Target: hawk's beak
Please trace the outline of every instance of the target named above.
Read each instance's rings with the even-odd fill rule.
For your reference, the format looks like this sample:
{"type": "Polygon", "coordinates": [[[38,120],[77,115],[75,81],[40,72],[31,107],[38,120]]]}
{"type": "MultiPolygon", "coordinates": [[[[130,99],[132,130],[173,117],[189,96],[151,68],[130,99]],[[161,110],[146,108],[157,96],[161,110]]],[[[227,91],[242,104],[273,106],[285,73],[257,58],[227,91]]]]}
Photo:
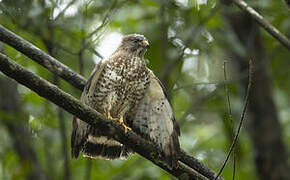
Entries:
{"type": "Polygon", "coordinates": [[[145,48],[149,48],[150,46],[148,41],[147,40],[143,40],[142,43],[145,48]]]}

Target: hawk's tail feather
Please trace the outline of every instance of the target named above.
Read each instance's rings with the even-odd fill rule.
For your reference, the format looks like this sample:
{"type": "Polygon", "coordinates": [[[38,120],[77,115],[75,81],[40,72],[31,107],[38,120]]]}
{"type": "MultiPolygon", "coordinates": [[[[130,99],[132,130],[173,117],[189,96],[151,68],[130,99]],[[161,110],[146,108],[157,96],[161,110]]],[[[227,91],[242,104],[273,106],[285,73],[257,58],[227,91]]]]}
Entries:
{"type": "Polygon", "coordinates": [[[72,144],[75,142],[71,142],[72,146],[71,147],[71,154],[72,158],[77,158],[79,156],[79,152],[81,151],[82,146],[80,145],[73,144],[75,145],[72,144]]]}
{"type": "Polygon", "coordinates": [[[180,145],[178,139],[178,135],[175,133],[174,132],[171,136],[171,139],[167,145],[168,147],[164,149],[165,157],[165,159],[167,163],[168,164],[170,169],[179,167],[178,166],[178,161],[180,157],[180,145]]]}
{"type": "Polygon", "coordinates": [[[78,158],[79,154],[82,149],[84,142],[85,144],[86,139],[84,135],[80,132],[80,128],[79,130],[77,124],[78,119],[74,116],[73,119],[73,128],[71,138],[71,154],[72,158],[78,158]]]}
{"type": "Polygon", "coordinates": [[[92,158],[97,158],[108,159],[110,160],[122,158],[126,159],[132,152],[131,150],[122,145],[103,144],[97,143],[93,143],[89,141],[84,145],[82,152],[83,151],[84,156],[92,158]]]}

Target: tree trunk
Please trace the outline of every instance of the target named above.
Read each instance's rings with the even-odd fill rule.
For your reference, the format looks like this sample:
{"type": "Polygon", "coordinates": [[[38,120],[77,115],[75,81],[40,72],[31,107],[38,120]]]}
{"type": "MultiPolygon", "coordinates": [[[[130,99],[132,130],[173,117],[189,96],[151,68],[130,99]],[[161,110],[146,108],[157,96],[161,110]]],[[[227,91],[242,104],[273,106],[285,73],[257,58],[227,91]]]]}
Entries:
{"type": "MultiPolygon", "coordinates": [[[[236,61],[239,71],[243,73],[247,71],[249,58],[253,60],[254,71],[253,76],[253,88],[251,89],[249,105],[248,111],[250,115],[250,119],[248,128],[252,141],[254,153],[254,157],[259,179],[264,180],[289,180],[290,178],[289,164],[287,162],[287,156],[284,141],[283,143],[282,129],[279,120],[277,111],[273,97],[272,88],[272,83],[269,70],[269,65],[266,53],[263,44],[258,26],[250,17],[243,13],[234,14],[233,13],[225,15],[233,31],[236,35],[243,47],[246,53],[242,55],[237,52],[232,52],[233,60],[236,61]]],[[[243,81],[241,85],[245,90],[247,86],[247,82],[243,81]]]]}

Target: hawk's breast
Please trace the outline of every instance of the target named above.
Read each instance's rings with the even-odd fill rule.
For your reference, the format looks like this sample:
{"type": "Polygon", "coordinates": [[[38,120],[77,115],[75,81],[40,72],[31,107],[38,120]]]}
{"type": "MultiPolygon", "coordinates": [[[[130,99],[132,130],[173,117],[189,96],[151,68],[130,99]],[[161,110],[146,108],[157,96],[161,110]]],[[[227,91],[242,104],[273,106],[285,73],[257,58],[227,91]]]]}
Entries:
{"type": "Polygon", "coordinates": [[[95,89],[94,95],[92,100],[94,105],[97,110],[101,112],[106,111],[110,109],[112,115],[115,116],[124,115],[128,112],[132,110],[139,101],[143,98],[145,91],[148,86],[149,82],[149,73],[145,65],[144,60],[139,57],[134,57],[130,58],[126,57],[120,57],[116,60],[112,60],[108,62],[100,76],[95,89]]]}

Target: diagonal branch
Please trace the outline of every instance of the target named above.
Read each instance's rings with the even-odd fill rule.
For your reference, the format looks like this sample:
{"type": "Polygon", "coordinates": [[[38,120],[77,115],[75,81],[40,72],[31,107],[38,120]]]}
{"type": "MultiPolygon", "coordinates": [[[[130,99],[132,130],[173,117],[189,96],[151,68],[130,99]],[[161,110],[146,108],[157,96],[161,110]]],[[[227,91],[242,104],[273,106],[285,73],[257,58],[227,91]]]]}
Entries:
{"type": "MultiPolygon", "coordinates": [[[[86,84],[86,80],[75,72],[69,68],[53,58],[55,61],[50,61],[52,57],[30,43],[0,25],[0,40],[8,44],[24,54],[28,57],[37,62],[41,65],[45,67],[52,72],[60,76],[72,85],[80,90],[82,90],[85,84],[86,84]],[[40,60],[34,58],[32,54],[44,54],[41,56],[39,56],[40,60]],[[46,64],[51,64],[51,66],[47,67],[46,64]],[[50,57],[47,59],[44,57],[50,57]],[[53,63],[57,62],[57,64],[53,63]],[[62,75],[65,74],[65,76],[62,75]]],[[[210,179],[215,179],[216,173],[212,170],[203,164],[198,160],[186,153],[182,149],[180,156],[180,161],[190,167],[194,169],[204,176],[210,179]]],[[[223,179],[220,176],[219,178],[221,180],[223,179]]]]}
{"type": "MultiPolygon", "coordinates": [[[[236,137],[235,136],[234,131],[234,124],[233,120],[231,104],[229,90],[228,85],[225,83],[228,81],[227,78],[227,65],[226,67],[227,61],[224,61],[223,67],[224,73],[224,86],[227,104],[227,109],[228,113],[229,123],[231,131],[232,138],[236,137]]],[[[234,146],[232,158],[233,158],[233,176],[232,174],[233,180],[235,180],[236,168],[236,149],[234,146]]]]}
{"type": "Polygon", "coordinates": [[[267,21],[256,11],[245,2],[246,1],[240,0],[232,0],[233,3],[243,10],[248,14],[254,19],[255,19],[257,23],[269,33],[276,39],[285,47],[290,50],[290,40],[276,28],[271,24],[267,21]]]}
{"type": "Polygon", "coordinates": [[[6,56],[0,53],[0,70],[9,77],[14,79],[18,82],[32,90],[42,97],[46,98],[55,104],[61,107],[70,113],[76,116],[96,128],[102,129],[103,135],[110,136],[125,145],[132,149],[139,154],[152,162],[174,176],[180,179],[189,179],[204,180],[208,179],[194,170],[179,162],[178,168],[173,169],[169,169],[158,154],[159,150],[150,142],[145,140],[133,132],[127,132],[126,134],[121,126],[111,121],[106,119],[104,116],[88,106],[82,104],[72,96],[64,92],[58,88],[54,85],[39,77],[33,73],[27,70],[10,59],[6,56]]]}
{"type": "Polygon", "coordinates": [[[57,60],[51,56],[44,52],[32,44],[26,41],[12,32],[0,25],[0,40],[8,44],[17,50],[21,52],[38,63],[46,68],[53,73],[56,74],[61,77],[68,82],[79,89],[83,89],[85,85],[86,81],[83,77],[78,74],[65,65],[61,63],[57,60]]]}
{"type": "Polygon", "coordinates": [[[56,21],[62,16],[63,16],[68,9],[70,7],[74,4],[76,0],[71,0],[66,6],[54,19],[54,21],[56,21]]]}
{"type": "Polygon", "coordinates": [[[250,92],[252,84],[252,76],[253,72],[252,61],[250,58],[249,63],[249,69],[248,84],[245,97],[243,109],[240,119],[239,126],[238,124],[237,130],[230,148],[225,160],[221,168],[218,173],[218,174],[214,180],[218,180],[217,179],[222,172],[230,156],[233,151],[236,144],[242,127],[246,114],[247,109],[249,102],[250,92]]]}

